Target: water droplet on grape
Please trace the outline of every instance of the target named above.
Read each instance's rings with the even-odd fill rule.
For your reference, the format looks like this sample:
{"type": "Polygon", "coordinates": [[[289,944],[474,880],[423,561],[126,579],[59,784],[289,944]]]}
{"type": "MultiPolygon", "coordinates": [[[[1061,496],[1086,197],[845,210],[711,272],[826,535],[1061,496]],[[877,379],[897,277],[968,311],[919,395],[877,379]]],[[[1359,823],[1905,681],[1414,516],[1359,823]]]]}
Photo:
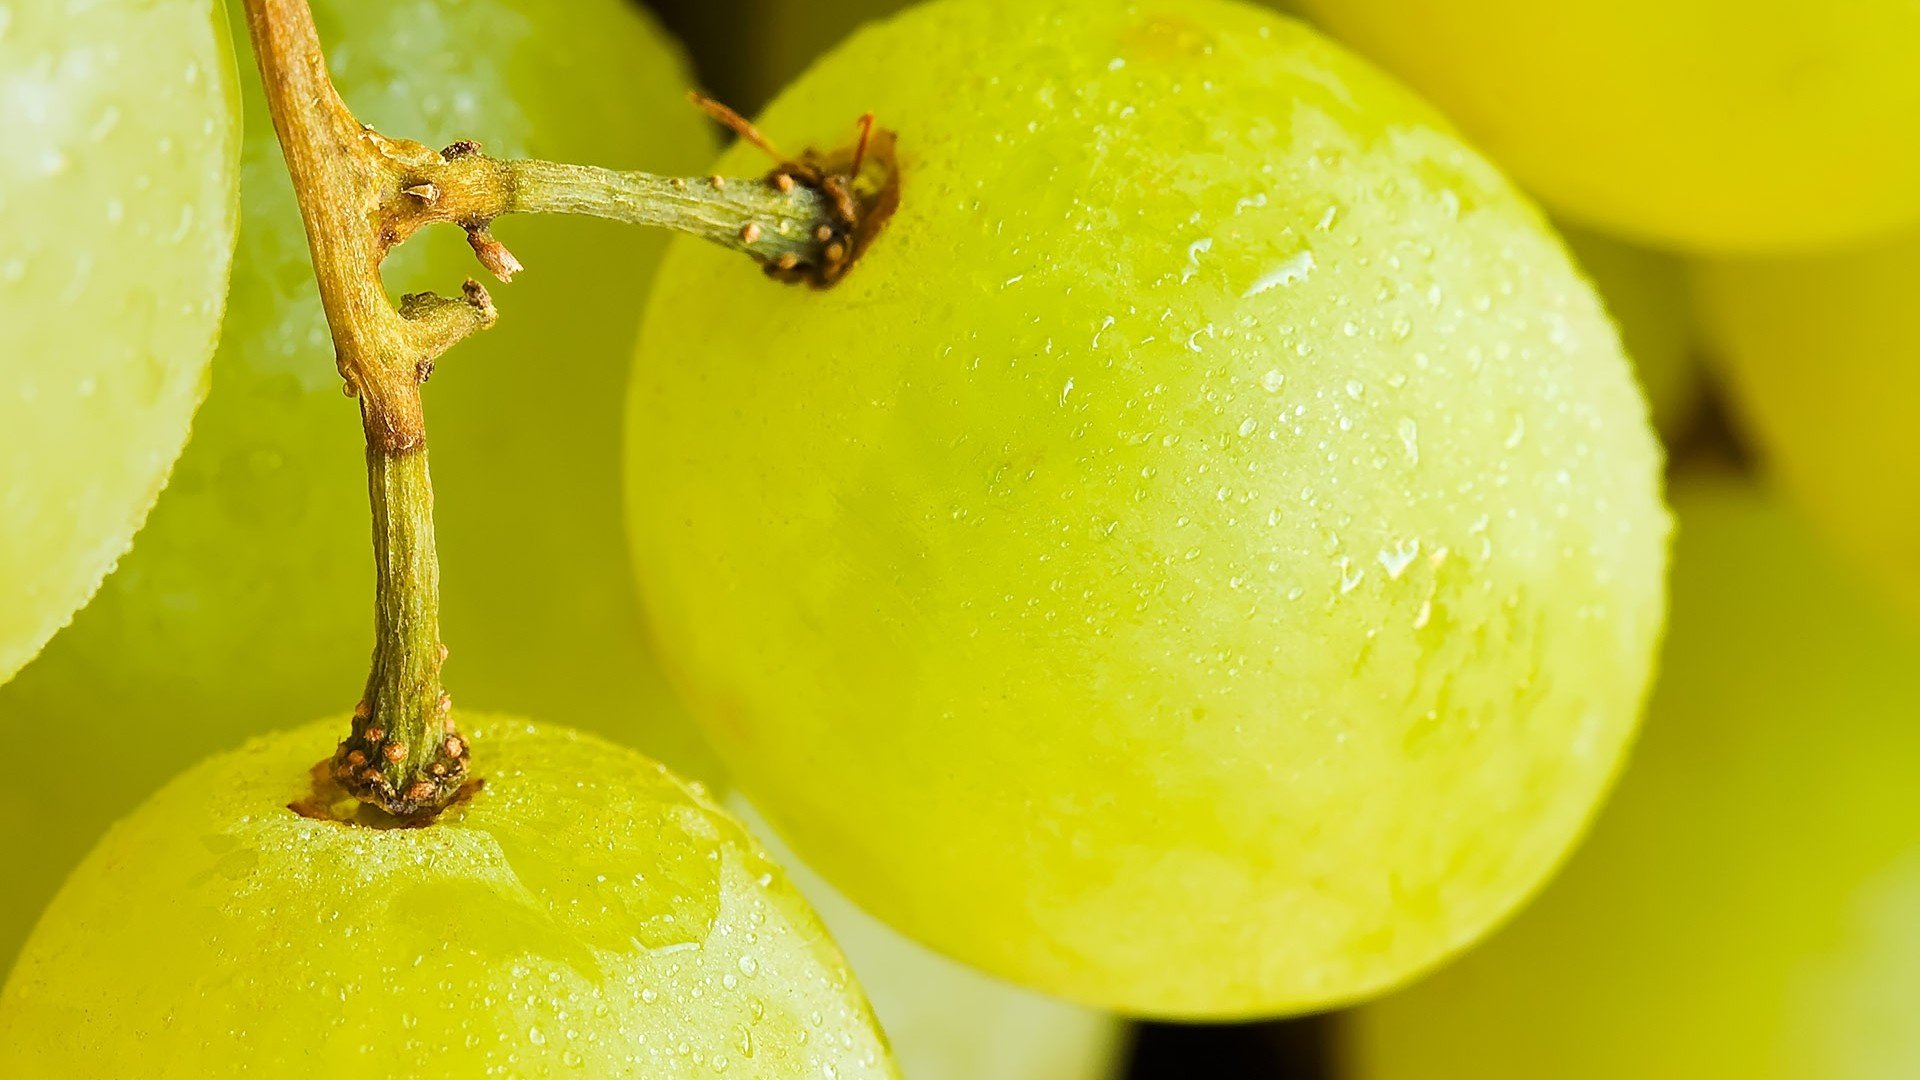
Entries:
{"type": "Polygon", "coordinates": [[[1303,249],[1262,275],[1242,294],[1242,298],[1249,298],[1265,293],[1276,287],[1291,285],[1306,278],[1316,266],[1312,251],[1303,249]]]}

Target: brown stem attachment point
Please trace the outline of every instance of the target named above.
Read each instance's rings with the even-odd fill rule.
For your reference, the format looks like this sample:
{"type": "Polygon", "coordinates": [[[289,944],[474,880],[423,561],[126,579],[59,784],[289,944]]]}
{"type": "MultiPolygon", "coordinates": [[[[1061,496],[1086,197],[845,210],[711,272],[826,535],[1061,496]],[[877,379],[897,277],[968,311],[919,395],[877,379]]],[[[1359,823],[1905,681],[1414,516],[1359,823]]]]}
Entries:
{"type": "Polygon", "coordinates": [[[503,282],[524,268],[490,230],[494,219],[514,212],[580,213],[682,231],[743,252],[776,276],[826,286],[844,275],[898,197],[890,154],[871,155],[882,166],[863,178],[859,151],[842,164],[809,156],[757,179],[675,178],[542,161],[494,159],[471,140],[440,149],[385,135],[357,122],[331,82],[307,0],[245,0],[248,25],[271,114],[299,203],[340,373],[359,404],[365,436],[377,574],[377,639],[364,697],[327,773],[359,798],[402,819],[427,820],[457,795],[468,770],[468,747],[454,725],[439,673],[446,651],[438,636],[438,580],[421,387],[446,349],[496,321],[496,311],[486,289],[469,279],[456,299],[423,292],[390,304],[379,271],[391,250],[427,225],[446,223],[465,229],[478,261],[503,282]]]}

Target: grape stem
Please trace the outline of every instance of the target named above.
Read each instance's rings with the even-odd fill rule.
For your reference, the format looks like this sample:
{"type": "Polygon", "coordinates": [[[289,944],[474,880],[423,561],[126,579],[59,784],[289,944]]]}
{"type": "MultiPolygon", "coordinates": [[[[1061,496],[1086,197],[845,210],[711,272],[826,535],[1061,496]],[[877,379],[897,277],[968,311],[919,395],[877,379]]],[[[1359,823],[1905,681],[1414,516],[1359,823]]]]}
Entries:
{"type": "MultiPolygon", "coordinates": [[[[826,287],[846,273],[897,203],[897,174],[885,132],[870,151],[871,119],[853,153],[781,160],[767,176],[740,179],[670,177],[554,162],[494,159],[469,140],[437,150],[416,141],[389,137],[357,121],[332,84],[307,0],[244,0],[249,31],[274,125],[303,217],[320,295],[347,393],[358,398],[365,437],[377,572],[376,643],[364,695],[328,769],[335,782],[363,801],[402,819],[429,819],[457,795],[467,781],[469,754],[440,681],[445,656],[438,625],[438,571],[421,389],[444,351],[497,321],[489,292],[470,278],[457,299],[421,292],[390,303],[379,272],[385,256],[420,229],[441,222],[463,228],[479,262],[504,282],[524,268],[489,229],[495,218],[516,213],[583,214],[688,233],[750,256],[776,278],[826,287]]],[[[766,141],[728,109],[695,97],[702,107],[763,147],[766,141]]]]}

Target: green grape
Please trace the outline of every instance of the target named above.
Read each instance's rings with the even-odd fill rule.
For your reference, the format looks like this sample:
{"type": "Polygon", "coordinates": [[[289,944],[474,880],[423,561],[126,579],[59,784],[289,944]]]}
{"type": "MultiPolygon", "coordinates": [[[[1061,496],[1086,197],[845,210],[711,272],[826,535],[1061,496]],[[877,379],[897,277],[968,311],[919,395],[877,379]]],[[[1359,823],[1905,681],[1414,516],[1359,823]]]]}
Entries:
{"type": "MultiPolygon", "coordinates": [[[[190,443],[136,548],[67,632],[0,694],[0,729],[17,752],[39,760],[72,755],[74,732],[97,730],[99,716],[117,717],[112,736],[86,748],[91,781],[79,786],[59,770],[27,770],[11,788],[36,814],[0,817],[0,848],[11,854],[0,896],[0,970],[61,878],[111,822],[177,770],[288,715],[346,714],[364,677],[373,594],[361,436],[353,402],[342,397],[296,206],[257,80],[249,69],[239,267],[210,391],[190,443]]],[[[439,502],[449,685],[462,702],[580,717],[681,767],[703,771],[698,743],[669,738],[689,726],[654,721],[676,707],[649,659],[627,568],[619,505],[621,405],[637,311],[631,298],[645,287],[664,241],[653,233],[590,221],[509,218],[495,230],[529,266],[511,285],[493,285],[502,323],[451,352],[426,392],[439,502]]],[[[658,30],[621,0],[587,0],[558,7],[541,0],[319,0],[313,5],[343,96],[362,117],[394,134],[438,140],[484,135],[490,151],[674,171],[699,170],[714,152],[706,122],[684,102],[685,67],[658,30]]],[[[460,232],[448,228],[409,241],[386,264],[390,286],[448,292],[478,270],[460,232]]]]}
{"type": "Polygon", "coordinates": [[[1709,262],[1696,266],[1695,283],[1702,319],[1738,415],[1774,473],[1827,537],[1870,573],[1897,604],[1920,616],[1920,450],[1911,433],[1920,389],[1920,336],[1908,311],[1920,281],[1920,233],[1880,245],[1815,258],[1709,262]]]}
{"type": "Polygon", "coordinates": [[[784,868],[845,953],[873,1005],[904,1075],[915,1080],[1102,1080],[1115,1075],[1123,1028],[1118,1018],[1007,985],[911,943],[857,907],[795,857],[768,828],[746,800],[735,793],[725,804],[762,838],[771,857],[784,868]]]}
{"type": "Polygon", "coordinates": [[[231,51],[213,0],[60,2],[0,6],[0,362],[0,684],[12,677],[81,606],[124,551],[167,477],[203,393],[234,243],[238,118],[231,51]]]}
{"type": "MultiPolygon", "coordinates": [[[[901,137],[903,207],[849,278],[825,293],[778,285],[721,253],[675,244],[645,316],[629,414],[628,506],[636,569],[665,660],[740,786],[810,864],[864,908],[939,951],[1043,992],[1135,1012],[1224,1017],[1319,1007],[1384,989],[1467,945],[1543,880],[1593,809],[1633,728],[1662,615],[1665,529],[1657,447],[1611,325],[1539,215],[1416,99],[1294,22],[1232,3],[981,0],[928,4],[857,35],[791,86],[762,119],[779,146],[838,145],[869,106],[901,137]]],[[[721,169],[760,167],[743,147],[721,169]]]]}
{"type": "Polygon", "coordinates": [[[1353,1076],[1370,1080],[1497,1080],[1738,1077],[1742,1080],[1893,1080],[1920,1075],[1920,1029],[1912,1021],[1920,990],[1920,821],[1915,818],[1913,776],[1920,771],[1920,726],[1915,725],[1913,673],[1920,670],[1920,636],[1862,593],[1774,498],[1731,478],[1697,478],[1675,488],[1679,524],[1672,625],[1641,746],[1589,839],[1542,897],[1491,940],[1426,982],[1357,1012],[1343,1039],[1353,1076]]]}
{"type": "Polygon", "coordinates": [[[310,764],[343,729],[338,719],[259,739],[187,771],[114,828],[67,882],[30,940],[0,1000],[0,1074],[20,1079],[63,1076],[354,1075],[407,1063],[406,1076],[879,1077],[896,1075],[864,999],[816,916],[740,825],[710,801],[643,757],[590,737],[498,716],[463,717],[485,770],[486,788],[427,828],[381,829],[303,817],[286,808],[303,797],[310,764]]]}
{"type": "Polygon", "coordinates": [[[1600,227],[1655,243],[1712,251],[1760,251],[1831,243],[1876,235],[1920,219],[1920,145],[1910,120],[1920,109],[1920,7],[1906,0],[1692,0],[1678,4],[1660,0],[1300,0],[1300,5],[1330,31],[1425,93],[1524,185],[1559,211],[1600,227]]]}
{"type": "Polygon", "coordinates": [[[1695,347],[1695,330],[1685,266],[1676,257],[1636,246],[1579,228],[1562,225],[1560,230],[1578,264],[1586,271],[1620,330],[1622,342],[1633,363],[1657,429],[1670,437],[1678,434],[1694,413],[1702,388],[1695,347]]]}

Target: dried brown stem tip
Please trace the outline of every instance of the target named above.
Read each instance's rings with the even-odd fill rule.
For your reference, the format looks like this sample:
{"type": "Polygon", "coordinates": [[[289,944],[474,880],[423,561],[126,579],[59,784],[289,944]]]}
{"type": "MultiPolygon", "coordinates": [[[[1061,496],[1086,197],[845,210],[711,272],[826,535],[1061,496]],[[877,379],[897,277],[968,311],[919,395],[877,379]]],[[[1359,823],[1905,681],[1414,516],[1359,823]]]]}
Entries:
{"type": "MultiPolygon", "coordinates": [[[[859,118],[860,133],[851,146],[827,153],[809,149],[796,158],[783,153],[756,126],[726,105],[693,91],[689,97],[703,111],[777,162],[765,180],[775,193],[790,195],[797,190],[815,193],[822,198],[826,211],[809,236],[813,243],[760,258],[768,274],[778,280],[804,283],[821,288],[831,286],[847,274],[899,206],[900,178],[893,132],[876,128],[871,112],[859,118]]],[[[757,225],[750,225],[742,237],[750,244],[762,234],[757,225]]]]}
{"type": "Polygon", "coordinates": [[[467,239],[480,263],[502,282],[510,282],[524,267],[514,255],[485,228],[468,229],[467,239]]]}

